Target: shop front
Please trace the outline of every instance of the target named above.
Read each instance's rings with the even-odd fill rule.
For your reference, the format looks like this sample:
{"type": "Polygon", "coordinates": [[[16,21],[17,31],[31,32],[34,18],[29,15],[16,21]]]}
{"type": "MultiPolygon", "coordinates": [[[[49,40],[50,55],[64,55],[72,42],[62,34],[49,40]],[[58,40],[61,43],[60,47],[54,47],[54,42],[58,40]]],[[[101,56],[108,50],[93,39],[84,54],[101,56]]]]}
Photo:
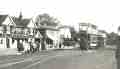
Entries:
{"type": "Polygon", "coordinates": [[[10,46],[10,48],[17,48],[17,46],[21,43],[19,42],[28,41],[29,38],[32,38],[28,36],[24,36],[23,34],[13,34],[11,35],[12,39],[10,46]]]}

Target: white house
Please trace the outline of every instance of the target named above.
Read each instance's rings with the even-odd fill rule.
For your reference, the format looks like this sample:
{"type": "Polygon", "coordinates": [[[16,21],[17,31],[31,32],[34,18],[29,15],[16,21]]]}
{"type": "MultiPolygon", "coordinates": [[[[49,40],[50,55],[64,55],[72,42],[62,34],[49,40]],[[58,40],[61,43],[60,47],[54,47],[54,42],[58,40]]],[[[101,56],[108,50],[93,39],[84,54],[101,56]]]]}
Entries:
{"type": "Polygon", "coordinates": [[[70,27],[68,26],[63,26],[59,27],[59,33],[62,38],[71,38],[71,36],[70,27]]]}
{"type": "MultiPolygon", "coordinates": [[[[28,26],[31,30],[31,34],[33,34],[34,31],[38,32],[38,30],[40,35],[39,39],[41,36],[41,40],[43,37],[47,37],[47,40],[43,43],[45,43],[45,48],[47,49],[54,48],[58,48],[59,40],[59,31],[58,33],[59,30],[55,27],[51,26],[43,25],[40,24],[40,18],[41,17],[37,16],[33,18],[28,25],[28,26]],[[51,41],[52,43],[50,46],[51,41]],[[39,24],[39,25],[38,26],[38,24],[39,24]]],[[[37,37],[37,34],[36,35],[37,37]]]]}
{"type": "Polygon", "coordinates": [[[28,32],[29,28],[28,30],[27,25],[30,21],[30,19],[23,19],[21,14],[19,17],[15,17],[7,15],[0,15],[0,35],[1,33],[0,39],[1,43],[0,44],[0,48],[17,48],[18,40],[21,39],[27,39],[28,37],[29,32],[28,34],[28,32]]]}
{"type": "Polygon", "coordinates": [[[15,25],[13,21],[12,22],[12,18],[8,15],[0,15],[0,28],[1,26],[0,31],[0,35],[1,33],[0,39],[1,43],[0,41],[0,48],[12,48],[12,38],[9,38],[9,37],[11,33],[11,29],[13,25],[14,26],[15,25]]]}

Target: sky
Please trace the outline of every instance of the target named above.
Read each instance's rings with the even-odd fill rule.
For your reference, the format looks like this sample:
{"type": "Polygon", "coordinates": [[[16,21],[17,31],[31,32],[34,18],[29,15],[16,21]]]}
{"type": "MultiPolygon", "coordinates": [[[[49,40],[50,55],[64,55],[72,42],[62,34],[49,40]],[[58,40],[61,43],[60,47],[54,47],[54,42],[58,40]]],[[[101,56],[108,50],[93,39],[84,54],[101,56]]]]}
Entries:
{"type": "Polygon", "coordinates": [[[50,14],[50,15],[55,17],[59,19],[57,20],[60,20],[62,24],[76,26],[74,27],[78,28],[78,23],[83,22],[88,22],[94,24],[98,26],[98,29],[106,30],[108,32],[117,32],[117,28],[120,24],[120,1],[118,0],[1,0],[0,9],[0,14],[8,14],[12,16],[19,16],[19,13],[22,12],[23,16],[27,18],[35,17],[35,16],[39,14],[46,13],[50,14]]]}

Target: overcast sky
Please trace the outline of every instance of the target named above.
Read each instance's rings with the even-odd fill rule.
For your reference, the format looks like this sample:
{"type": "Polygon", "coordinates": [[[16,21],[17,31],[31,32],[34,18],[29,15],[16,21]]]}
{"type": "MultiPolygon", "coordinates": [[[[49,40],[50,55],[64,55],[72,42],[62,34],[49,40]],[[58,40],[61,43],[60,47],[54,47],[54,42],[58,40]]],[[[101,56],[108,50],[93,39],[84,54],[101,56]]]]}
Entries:
{"type": "Polygon", "coordinates": [[[18,16],[21,10],[25,18],[26,17],[32,17],[38,14],[45,13],[43,12],[48,13],[52,16],[57,17],[61,22],[61,23],[69,25],[75,25],[75,27],[78,22],[88,22],[92,23],[96,25],[101,29],[104,29],[108,31],[108,32],[117,31],[117,28],[120,24],[120,1],[118,0],[1,0],[0,7],[0,14],[5,14],[7,13],[13,16],[18,16]]]}

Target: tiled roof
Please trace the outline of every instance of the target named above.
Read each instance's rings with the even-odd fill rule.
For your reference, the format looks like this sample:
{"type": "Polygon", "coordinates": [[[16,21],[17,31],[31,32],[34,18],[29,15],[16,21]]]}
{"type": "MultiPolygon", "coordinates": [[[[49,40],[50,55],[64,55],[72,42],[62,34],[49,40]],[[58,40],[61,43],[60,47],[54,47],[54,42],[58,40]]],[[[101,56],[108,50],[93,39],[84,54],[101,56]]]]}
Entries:
{"type": "Polygon", "coordinates": [[[3,22],[7,17],[9,15],[0,15],[0,24],[1,26],[3,22]]]}
{"type": "Polygon", "coordinates": [[[20,19],[16,17],[11,17],[13,21],[16,25],[18,27],[27,27],[27,26],[30,21],[30,19],[20,19]]]}
{"type": "Polygon", "coordinates": [[[52,26],[40,26],[37,28],[42,29],[52,30],[56,31],[60,30],[52,26]]]}
{"type": "Polygon", "coordinates": [[[58,29],[67,28],[71,28],[71,26],[63,25],[59,27],[58,28],[58,29]]]}

